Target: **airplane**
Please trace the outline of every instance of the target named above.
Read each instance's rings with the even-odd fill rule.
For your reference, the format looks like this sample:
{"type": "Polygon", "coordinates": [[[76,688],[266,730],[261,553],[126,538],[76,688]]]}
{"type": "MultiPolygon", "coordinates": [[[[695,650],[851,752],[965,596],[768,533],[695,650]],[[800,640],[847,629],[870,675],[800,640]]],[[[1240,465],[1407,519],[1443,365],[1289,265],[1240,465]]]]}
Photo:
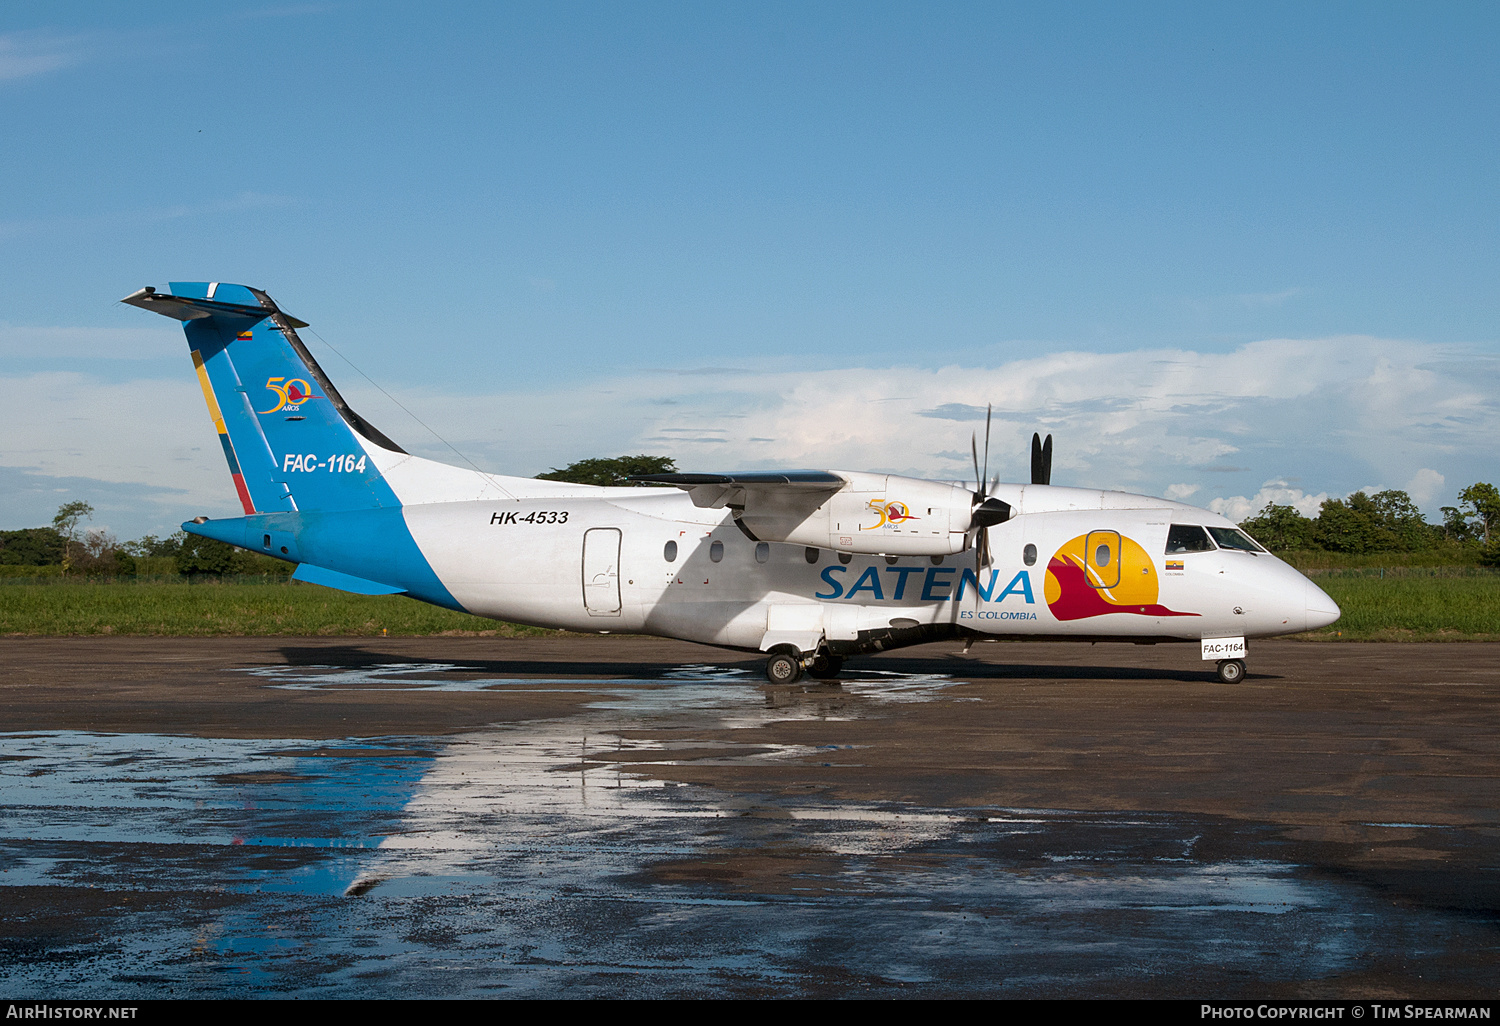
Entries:
{"type": "Polygon", "coordinates": [[[975,486],[878,473],[820,470],[653,474],[624,487],[600,487],[489,474],[412,456],[349,407],[296,333],[308,324],[284,313],[264,291],[235,283],[178,282],[141,289],[121,301],[180,321],[244,516],[184,522],[183,530],[298,564],[293,579],[360,594],[397,594],[488,618],[578,632],[651,634],[766,655],[766,678],[776,684],[837,679],[846,657],[948,638],[1195,643],[1225,684],[1243,680],[1248,639],[1301,632],[1334,623],[1341,610],[1323,591],[1219,514],[1164,498],[1050,484],[1053,440],[1033,436],[1031,482],[987,485],[975,450],[975,486]]]}

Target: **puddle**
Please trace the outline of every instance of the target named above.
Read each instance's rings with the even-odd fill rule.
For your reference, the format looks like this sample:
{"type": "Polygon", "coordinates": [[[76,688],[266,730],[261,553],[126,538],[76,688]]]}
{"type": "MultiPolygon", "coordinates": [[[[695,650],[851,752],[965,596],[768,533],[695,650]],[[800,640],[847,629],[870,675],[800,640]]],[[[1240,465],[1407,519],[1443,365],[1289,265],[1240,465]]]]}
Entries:
{"type": "MultiPolygon", "coordinates": [[[[729,708],[770,700],[767,692],[788,692],[788,688],[772,688],[756,671],[708,665],[690,665],[672,669],[655,678],[501,677],[468,676],[481,673],[480,668],[456,663],[383,663],[372,667],[300,666],[265,666],[245,668],[242,672],[273,681],[268,687],[290,690],[384,690],[449,692],[565,690],[604,695],[592,708],[637,710],[647,714],[680,708],[699,711],[729,708]]],[[[959,682],[947,674],[915,674],[876,670],[847,672],[836,684],[807,683],[800,689],[809,696],[846,694],[877,703],[904,703],[940,700],[979,701],[975,698],[957,698],[943,693],[959,682]]]]}
{"type": "MultiPolygon", "coordinates": [[[[951,700],[946,675],[854,674],[838,688],[772,688],[747,670],[684,666],[657,679],[497,678],[456,663],[367,667],[258,667],[245,671],[283,688],[483,690],[561,688],[590,694],[585,709],[564,719],[512,724],[452,737],[244,740],[59,732],[0,735],[0,889],[0,901],[30,900],[75,933],[37,943],[37,957],[0,956],[0,988],[17,995],[83,990],[102,996],[489,996],[720,996],[898,994],[1021,996],[1112,994],[1155,978],[1227,994],[1362,970],[1372,958],[1436,935],[1433,912],[1399,908],[1351,883],[1322,879],[1264,853],[1286,851],[1278,830],[1168,814],[1009,808],[928,808],[893,802],[837,802],[816,785],[745,795],[651,778],[651,766],[858,764],[859,746],[746,743],[694,735],[791,718],[850,718],[865,704],[951,700]],[[107,913],[75,896],[103,891],[111,903],[107,913]],[[624,738],[646,724],[671,740],[624,738]]],[[[1494,943],[1481,923],[1470,936],[1445,921],[1442,935],[1474,952],[1494,943]]]]}

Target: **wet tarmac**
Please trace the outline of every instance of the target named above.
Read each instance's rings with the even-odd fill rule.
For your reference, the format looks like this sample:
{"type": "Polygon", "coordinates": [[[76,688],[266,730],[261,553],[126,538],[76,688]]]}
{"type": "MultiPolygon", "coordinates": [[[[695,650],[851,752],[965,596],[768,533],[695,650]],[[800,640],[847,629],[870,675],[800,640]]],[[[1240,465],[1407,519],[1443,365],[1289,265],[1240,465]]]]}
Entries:
{"type": "Polygon", "coordinates": [[[839,685],[769,686],[754,661],[696,646],[645,639],[7,639],[0,651],[0,904],[0,994],[16,998],[567,996],[1080,996],[1380,998],[1496,996],[1500,939],[1500,645],[1258,644],[1245,683],[1226,688],[1188,648],[1025,644],[924,647],[855,664],[839,685]]]}

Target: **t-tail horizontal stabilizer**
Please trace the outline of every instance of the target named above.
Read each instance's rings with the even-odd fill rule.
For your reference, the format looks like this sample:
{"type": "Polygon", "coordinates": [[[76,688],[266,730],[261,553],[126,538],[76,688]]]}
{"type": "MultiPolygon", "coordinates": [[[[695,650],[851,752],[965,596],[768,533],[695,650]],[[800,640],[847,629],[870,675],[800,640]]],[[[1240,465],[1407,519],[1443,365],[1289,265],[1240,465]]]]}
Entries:
{"type": "Polygon", "coordinates": [[[381,595],[405,593],[405,588],[386,585],[303,562],[293,574],[293,579],[360,595],[381,595]]]}

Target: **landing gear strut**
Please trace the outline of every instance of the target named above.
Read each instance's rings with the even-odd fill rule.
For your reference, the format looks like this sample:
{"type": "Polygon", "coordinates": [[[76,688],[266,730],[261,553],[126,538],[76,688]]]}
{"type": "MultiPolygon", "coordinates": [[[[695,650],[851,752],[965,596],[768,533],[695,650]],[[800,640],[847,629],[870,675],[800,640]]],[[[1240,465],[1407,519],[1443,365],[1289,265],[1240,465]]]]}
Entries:
{"type": "Polygon", "coordinates": [[[1239,659],[1219,660],[1217,666],[1217,676],[1222,683],[1235,684],[1243,680],[1246,673],[1245,661],[1239,659]]]}

